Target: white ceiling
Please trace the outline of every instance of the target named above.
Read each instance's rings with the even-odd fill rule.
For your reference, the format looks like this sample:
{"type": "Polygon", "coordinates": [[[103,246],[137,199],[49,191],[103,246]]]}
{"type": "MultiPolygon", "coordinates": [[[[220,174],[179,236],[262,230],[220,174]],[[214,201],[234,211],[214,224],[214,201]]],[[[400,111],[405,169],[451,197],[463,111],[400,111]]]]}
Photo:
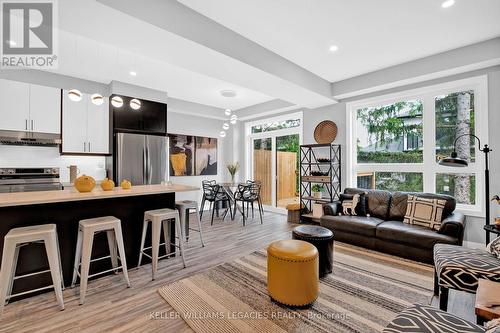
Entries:
{"type": "Polygon", "coordinates": [[[500,35],[500,0],[457,0],[455,5],[446,9],[441,8],[442,0],[250,0],[178,0],[187,6],[327,80],[333,82],[409,61],[492,38],[500,35]],[[335,44],[341,48],[335,53],[328,52],[329,46],[335,44]]]}
{"type": "MultiPolygon", "coordinates": [[[[274,98],[237,84],[204,74],[196,69],[177,66],[175,61],[169,61],[168,55],[173,53],[172,49],[181,46],[173,41],[176,37],[153,26],[91,0],[66,0],[59,2],[59,68],[53,72],[105,83],[115,80],[167,92],[170,97],[222,108],[238,109],[267,101],[274,98]],[[235,98],[222,97],[219,92],[228,89],[238,92],[235,98]],[[135,77],[128,74],[132,69],[138,73],[135,77]]],[[[184,48],[185,58],[192,57],[192,50],[184,48]]],[[[200,53],[198,59],[199,63],[203,63],[204,54],[200,53]]]]}

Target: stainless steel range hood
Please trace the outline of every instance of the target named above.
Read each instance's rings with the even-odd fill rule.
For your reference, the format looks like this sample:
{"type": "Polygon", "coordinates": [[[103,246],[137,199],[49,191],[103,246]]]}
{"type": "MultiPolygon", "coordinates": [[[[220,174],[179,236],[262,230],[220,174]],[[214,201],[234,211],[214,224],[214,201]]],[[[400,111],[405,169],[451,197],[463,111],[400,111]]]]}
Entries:
{"type": "Polygon", "coordinates": [[[43,133],[33,132],[14,131],[0,130],[0,144],[5,145],[19,145],[42,146],[58,146],[62,143],[60,134],[43,133]]]}

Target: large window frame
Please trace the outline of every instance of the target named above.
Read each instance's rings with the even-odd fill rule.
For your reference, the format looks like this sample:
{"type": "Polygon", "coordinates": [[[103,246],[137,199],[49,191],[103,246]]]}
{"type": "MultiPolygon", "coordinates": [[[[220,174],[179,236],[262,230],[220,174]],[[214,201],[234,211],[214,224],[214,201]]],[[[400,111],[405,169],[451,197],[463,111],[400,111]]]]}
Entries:
{"type": "Polygon", "coordinates": [[[457,204],[457,208],[467,215],[484,217],[484,157],[477,142],[475,144],[475,162],[464,168],[456,168],[441,166],[436,161],[435,149],[436,145],[435,102],[435,96],[445,95],[461,91],[474,90],[475,125],[474,134],[478,136],[483,144],[488,142],[488,105],[487,76],[480,76],[409,90],[346,103],[346,117],[347,143],[346,155],[347,187],[357,187],[357,174],[365,172],[415,172],[423,174],[423,192],[436,193],[436,175],[441,173],[450,174],[475,174],[476,182],[475,205],[457,204]],[[357,163],[357,109],[380,106],[411,99],[417,99],[423,101],[423,163],[357,163]]]}

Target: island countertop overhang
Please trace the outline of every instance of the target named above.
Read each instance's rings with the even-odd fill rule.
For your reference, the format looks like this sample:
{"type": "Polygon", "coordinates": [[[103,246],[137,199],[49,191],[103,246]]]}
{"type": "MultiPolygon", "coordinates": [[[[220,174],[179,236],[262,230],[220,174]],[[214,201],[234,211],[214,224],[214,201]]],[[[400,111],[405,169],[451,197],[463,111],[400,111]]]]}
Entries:
{"type": "Polygon", "coordinates": [[[126,190],[118,187],[111,191],[106,191],[96,188],[91,192],[80,193],[75,188],[58,191],[17,192],[13,193],[0,193],[0,207],[5,207],[30,205],[76,201],[101,199],[149,195],[168,193],[195,191],[200,189],[197,187],[177,184],[165,185],[138,185],[126,190]]]}

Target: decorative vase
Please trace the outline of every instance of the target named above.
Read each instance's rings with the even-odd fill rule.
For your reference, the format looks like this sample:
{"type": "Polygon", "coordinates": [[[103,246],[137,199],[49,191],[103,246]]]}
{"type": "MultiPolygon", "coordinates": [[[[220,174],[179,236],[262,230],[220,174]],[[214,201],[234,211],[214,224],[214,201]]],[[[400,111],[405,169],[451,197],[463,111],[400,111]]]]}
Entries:
{"type": "Polygon", "coordinates": [[[234,185],[235,181],[235,174],[231,174],[231,183],[233,183],[234,185]]]}
{"type": "Polygon", "coordinates": [[[123,181],[122,179],[121,185],[122,189],[131,189],[132,185],[130,181],[126,179],[124,179],[123,181]]]}
{"type": "Polygon", "coordinates": [[[96,183],[93,177],[84,175],[83,173],[83,175],[77,178],[76,179],[74,185],[76,189],[80,192],[91,192],[95,186],[97,184],[96,183]]]}
{"type": "Polygon", "coordinates": [[[115,185],[114,181],[107,178],[105,178],[101,183],[101,187],[103,191],[110,191],[114,189],[115,185]]]}

